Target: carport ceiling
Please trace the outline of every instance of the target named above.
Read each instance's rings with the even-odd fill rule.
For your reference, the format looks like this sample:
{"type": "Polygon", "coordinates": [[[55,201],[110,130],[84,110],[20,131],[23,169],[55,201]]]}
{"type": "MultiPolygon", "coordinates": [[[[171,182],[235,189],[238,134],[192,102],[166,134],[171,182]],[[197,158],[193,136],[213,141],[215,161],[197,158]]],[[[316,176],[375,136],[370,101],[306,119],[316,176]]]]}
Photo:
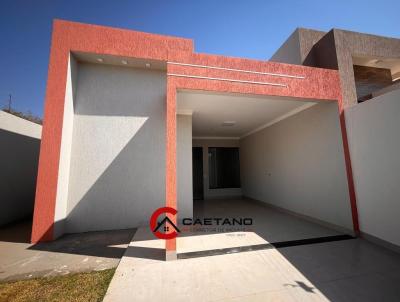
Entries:
{"type": "Polygon", "coordinates": [[[203,92],[179,91],[177,94],[177,110],[178,114],[192,114],[193,132],[193,137],[225,137],[240,138],[290,116],[315,104],[305,99],[299,99],[275,97],[266,97],[223,94],[215,94],[203,92]]]}

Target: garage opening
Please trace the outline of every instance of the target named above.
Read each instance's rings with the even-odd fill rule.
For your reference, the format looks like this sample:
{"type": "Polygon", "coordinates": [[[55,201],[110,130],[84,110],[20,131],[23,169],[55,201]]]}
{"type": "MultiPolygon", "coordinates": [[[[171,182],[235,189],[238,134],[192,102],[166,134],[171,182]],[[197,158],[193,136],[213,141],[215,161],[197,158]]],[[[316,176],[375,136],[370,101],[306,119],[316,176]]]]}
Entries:
{"type": "Polygon", "coordinates": [[[304,240],[335,240],[352,233],[352,221],[337,102],[289,98],[231,94],[223,94],[200,91],[179,91],[177,95],[177,164],[178,208],[182,232],[178,238],[177,253],[185,257],[194,253],[222,251],[230,252],[235,249],[257,248],[263,245],[300,243],[304,240]],[[252,224],[233,223],[251,218],[252,224]],[[225,218],[228,223],[222,224],[225,218]]]}

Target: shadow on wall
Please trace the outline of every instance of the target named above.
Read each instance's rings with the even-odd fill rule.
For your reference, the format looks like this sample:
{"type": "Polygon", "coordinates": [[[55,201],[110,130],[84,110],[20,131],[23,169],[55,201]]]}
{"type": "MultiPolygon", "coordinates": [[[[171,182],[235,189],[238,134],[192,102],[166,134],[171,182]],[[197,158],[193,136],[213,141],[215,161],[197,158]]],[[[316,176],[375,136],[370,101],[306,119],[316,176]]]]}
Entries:
{"type": "Polygon", "coordinates": [[[17,221],[32,217],[33,210],[38,163],[40,144],[40,139],[18,134],[0,129],[0,186],[0,226],[2,226],[17,221]]]}
{"type": "Polygon", "coordinates": [[[165,97],[166,75],[165,71],[148,70],[116,66],[79,63],[72,69],[73,99],[73,112],[67,117],[72,125],[70,162],[63,179],[67,179],[68,195],[56,206],[57,220],[39,239],[52,238],[54,234],[72,233],[133,228],[148,222],[148,218],[154,210],[165,202],[165,97]],[[78,78],[79,82],[73,84],[78,78]]]}
{"type": "MultiPolygon", "coordinates": [[[[73,191],[70,199],[74,204],[66,219],[66,233],[72,233],[101,230],[122,229],[135,227],[146,224],[153,211],[164,204],[164,179],[165,163],[158,160],[156,154],[153,161],[146,160],[150,156],[160,151],[156,149],[149,149],[148,141],[151,140],[151,132],[149,126],[146,122],[138,132],[126,145],[83,196],[75,201],[73,191]]],[[[79,175],[75,175],[75,181],[79,183],[79,175]]]]}
{"type": "MultiPolygon", "coordinates": [[[[141,178],[148,179],[155,179],[145,174],[150,174],[156,170],[164,171],[165,167],[160,167],[157,162],[153,162],[153,167],[146,166],[132,167],[128,164],[130,160],[135,160],[140,161],[140,156],[148,153],[142,140],[148,139],[148,134],[146,134],[146,125],[145,123],[135,136],[131,138],[127,144],[89,188],[85,194],[77,200],[66,218],[55,222],[42,236],[38,241],[47,241],[47,238],[52,238],[55,230],[60,229],[64,229],[65,233],[74,233],[99,231],[114,230],[131,229],[138,220],[144,220],[143,224],[148,222],[147,218],[153,213],[146,210],[149,204],[154,204],[154,208],[160,207],[163,203],[163,198],[154,195],[160,193],[153,191],[151,187],[146,188],[141,182],[141,178]],[[154,196],[150,201],[149,196],[154,196]],[[144,208],[139,208],[141,204],[144,208]]],[[[40,250],[52,250],[52,245],[42,245],[39,243],[33,248],[40,250]]],[[[80,183],[82,175],[79,176],[79,172],[75,179],[76,183],[80,183]]],[[[67,248],[64,252],[68,252],[67,248]]]]}
{"type": "Polygon", "coordinates": [[[165,202],[165,95],[166,75],[164,71],[158,71],[115,66],[106,66],[94,64],[78,63],[78,82],[74,104],[73,129],[68,199],[64,231],[68,233],[131,228],[148,223],[148,219],[153,211],[165,202]]]}

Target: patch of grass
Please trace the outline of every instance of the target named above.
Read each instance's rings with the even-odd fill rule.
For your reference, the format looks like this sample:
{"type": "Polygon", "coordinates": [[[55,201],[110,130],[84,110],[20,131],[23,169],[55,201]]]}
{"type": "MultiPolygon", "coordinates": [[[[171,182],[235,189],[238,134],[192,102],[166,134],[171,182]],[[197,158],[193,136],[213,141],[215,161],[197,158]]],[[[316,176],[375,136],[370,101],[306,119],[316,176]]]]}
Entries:
{"type": "Polygon", "coordinates": [[[37,278],[29,280],[25,280],[10,282],[0,283],[0,301],[14,301],[18,302],[27,301],[38,301],[42,302],[53,301],[72,301],[76,302],[87,301],[102,301],[114,273],[115,269],[102,270],[104,271],[84,273],[78,273],[62,276],[43,278],[37,278]]]}

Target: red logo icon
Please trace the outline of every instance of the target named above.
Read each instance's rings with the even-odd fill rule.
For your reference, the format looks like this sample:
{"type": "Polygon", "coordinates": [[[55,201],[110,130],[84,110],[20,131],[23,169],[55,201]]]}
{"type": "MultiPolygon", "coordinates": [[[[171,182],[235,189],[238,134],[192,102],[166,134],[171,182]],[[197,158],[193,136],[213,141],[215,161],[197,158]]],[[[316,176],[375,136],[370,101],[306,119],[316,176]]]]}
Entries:
{"type": "Polygon", "coordinates": [[[166,216],[159,222],[156,220],[163,214],[168,214],[175,215],[177,214],[177,210],[173,208],[169,207],[161,207],[163,208],[159,208],[155,211],[153,213],[150,220],[150,228],[153,233],[157,238],[164,239],[172,239],[177,237],[180,231],[176,225],[166,216]],[[160,229],[163,229],[164,232],[161,232],[160,229]]]}

